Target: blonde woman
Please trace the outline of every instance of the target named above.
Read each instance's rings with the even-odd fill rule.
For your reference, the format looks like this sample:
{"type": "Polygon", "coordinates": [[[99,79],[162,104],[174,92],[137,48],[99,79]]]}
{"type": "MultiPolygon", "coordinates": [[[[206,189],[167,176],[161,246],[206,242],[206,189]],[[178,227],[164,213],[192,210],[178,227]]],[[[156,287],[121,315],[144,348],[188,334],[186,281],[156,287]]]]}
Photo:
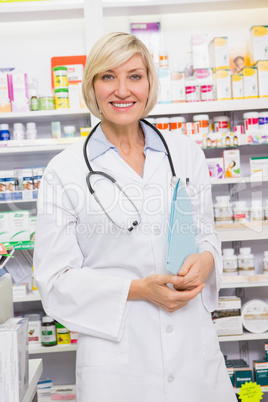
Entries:
{"type": "Polygon", "coordinates": [[[89,54],[84,74],[83,89],[84,97],[90,111],[102,121],[91,133],[86,142],[78,142],[54,158],[48,165],[40,187],[34,261],[38,286],[46,313],[73,331],[79,331],[76,368],[77,402],[175,402],[236,402],[209,312],[216,308],[221,270],[220,244],[213,228],[213,215],[208,170],[202,151],[190,140],[182,136],[168,135],[164,139],[152,126],[142,119],[148,115],[157,102],[158,82],[154,64],[146,47],[134,36],[124,33],[112,33],[100,39],[89,54]],[[193,223],[197,252],[186,258],[178,275],[172,275],[166,268],[168,227],[173,190],[170,184],[174,169],[182,182],[189,178],[193,218],[193,223]]]}

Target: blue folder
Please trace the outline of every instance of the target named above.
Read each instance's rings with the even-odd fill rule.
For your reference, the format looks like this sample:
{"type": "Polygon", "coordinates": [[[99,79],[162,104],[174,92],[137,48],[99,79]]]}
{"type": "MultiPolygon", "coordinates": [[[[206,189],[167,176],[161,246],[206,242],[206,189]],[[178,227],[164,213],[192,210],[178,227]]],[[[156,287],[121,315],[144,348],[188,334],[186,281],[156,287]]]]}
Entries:
{"type": "Polygon", "coordinates": [[[190,255],[197,252],[193,222],[192,207],[190,198],[181,180],[178,180],[174,190],[169,223],[168,244],[167,264],[166,265],[167,270],[176,275],[180,269],[185,259],[190,255]]]}

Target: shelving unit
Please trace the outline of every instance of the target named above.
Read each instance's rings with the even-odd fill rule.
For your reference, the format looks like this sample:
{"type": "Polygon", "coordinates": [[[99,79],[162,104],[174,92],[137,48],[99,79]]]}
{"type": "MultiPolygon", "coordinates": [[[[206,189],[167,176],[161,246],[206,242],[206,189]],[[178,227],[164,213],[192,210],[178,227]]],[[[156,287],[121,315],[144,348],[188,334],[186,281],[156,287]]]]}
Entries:
{"type": "Polygon", "coordinates": [[[41,375],[43,370],[43,366],[42,359],[30,359],[29,362],[29,385],[27,390],[22,400],[22,402],[31,402],[33,399],[36,392],[36,387],[41,375]]]}

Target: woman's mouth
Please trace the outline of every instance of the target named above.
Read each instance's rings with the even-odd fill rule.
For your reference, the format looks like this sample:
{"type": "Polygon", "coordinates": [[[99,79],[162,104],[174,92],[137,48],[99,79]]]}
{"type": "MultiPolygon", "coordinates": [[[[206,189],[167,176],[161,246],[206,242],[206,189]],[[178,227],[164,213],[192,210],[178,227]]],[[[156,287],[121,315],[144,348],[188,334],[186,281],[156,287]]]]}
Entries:
{"type": "Polygon", "coordinates": [[[135,104],[135,102],[110,102],[111,105],[116,108],[129,108],[135,104]]]}

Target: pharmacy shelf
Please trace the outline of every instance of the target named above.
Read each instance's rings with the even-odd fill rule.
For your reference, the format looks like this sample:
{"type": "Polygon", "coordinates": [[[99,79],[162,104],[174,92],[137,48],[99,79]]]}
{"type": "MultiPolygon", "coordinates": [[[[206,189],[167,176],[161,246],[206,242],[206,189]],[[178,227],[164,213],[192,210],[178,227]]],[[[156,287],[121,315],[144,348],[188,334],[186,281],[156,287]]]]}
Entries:
{"type": "Polygon", "coordinates": [[[258,222],[252,222],[238,223],[219,225],[215,225],[215,229],[218,233],[222,242],[235,241],[258,240],[263,240],[268,239],[268,221],[260,221],[258,222]]]}
{"type": "Polygon", "coordinates": [[[76,344],[65,344],[67,345],[63,345],[47,346],[48,347],[42,346],[29,346],[29,354],[39,354],[56,353],[65,352],[76,351],[76,344]]]}
{"type": "Polygon", "coordinates": [[[9,3],[0,3],[1,10],[0,13],[0,22],[26,21],[43,20],[54,20],[74,18],[84,18],[84,0],[49,0],[47,1],[37,2],[9,3]]]}
{"type": "Polygon", "coordinates": [[[36,392],[36,390],[37,384],[41,376],[43,370],[43,366],[42,359],[30,359],[29,362],[29,384],[25,394],[22,400],[22,402],[32,402],[33,399],[36,392]]]}
{"type": "MultiPolygon", "coordinates": [[[[20,122],[23,120],[27,120],[28,121],[36,118],[40,119],[41,118],[49,120],[56,117],[62,118],[65,117],[77,117],[90,116],[89,110],[85,108],[86,109],[65,109],[43,110],[38,110],[34,112],[23,112],[17,113],[19,112],[0,113],[0,122],[14,121],[16,120],[20,122]]],[[[2,7],[1,2],[0,7],[2,7]]]]}
{"type": "Polygon", "coordinates": [[[39,293],[34,293],[30,292],[25,295],[21,296],[14,296],[13,294],[13,301],[14,303],[21,302],[28,302],[37,301],[41,301],[41,297],[40,297],[39,293]]]}
{"type": "MultiPolygon", "coordinates": [[[[165,1],[161,0],[144,0],[146,1],[138,0],[135,1],[131,0],[116,0],[118,1],[110,0],[103,0],[103,10],[104,16],[120,16],[157,14],[180,13],[191,12],[214,11],[238,9],[245,9],[252,8],[252,0],[205,0],[169,0],[165,1]]],[[[254,4],[254,8],[267,7],[267,0],[255,0],[254,4]]]]}
{"type": "Polygon", "coordinates": [[[246,332],[243,333],[243,335],[237,335],[223,336],[218,336],[219,342],[225,342],[242,341],[246,341],[263,340],[268,341],[268,331],[264,333],[257,334],[246,332]]]}
{"type": "Polygon", "coordinates": [[[253,176],[246,177],[232,178],[225,178],[221,179],[211,178],[211,183],[212,185],[233,184],[252,183],[257,183],[268,182],[268,176],[257,175],[253,175],[253,176]]]}
{"type": "Polygon", "coordinates": [[[0,146],[0,155],[3,154],[7,155],[8,154],[28,153],[45,152],[58,152],[65,149],[69,145],[74,143],[84,138],[82,137],[69,137],[71,138],[47,139],[25,140],[17,141],[13,140],[7,141],[1,141],[0,146]]]}
{"type": "Polygon", "coordinates": [[[268,274],[261,274],[259,275],[252,275],[248,276],[244,275],[228,276],[222,276],[222,278],[221,289],[234,288],[238,288],[259,287],[268,287],[268,274]]]}
{"type": "Polygon", "coordinates": [[[231,111],[243,111],[250,110],[252,111],[264,109],[268,109],[267,102],[267,98],[258,98],[254,99],[230,100],[219,101],[197,102],[169,103],[171,104],[157,104],[151,112],[150,116],[179,115],[187,114],[210,113],[219,112],[221,113],[231,111]]]}

